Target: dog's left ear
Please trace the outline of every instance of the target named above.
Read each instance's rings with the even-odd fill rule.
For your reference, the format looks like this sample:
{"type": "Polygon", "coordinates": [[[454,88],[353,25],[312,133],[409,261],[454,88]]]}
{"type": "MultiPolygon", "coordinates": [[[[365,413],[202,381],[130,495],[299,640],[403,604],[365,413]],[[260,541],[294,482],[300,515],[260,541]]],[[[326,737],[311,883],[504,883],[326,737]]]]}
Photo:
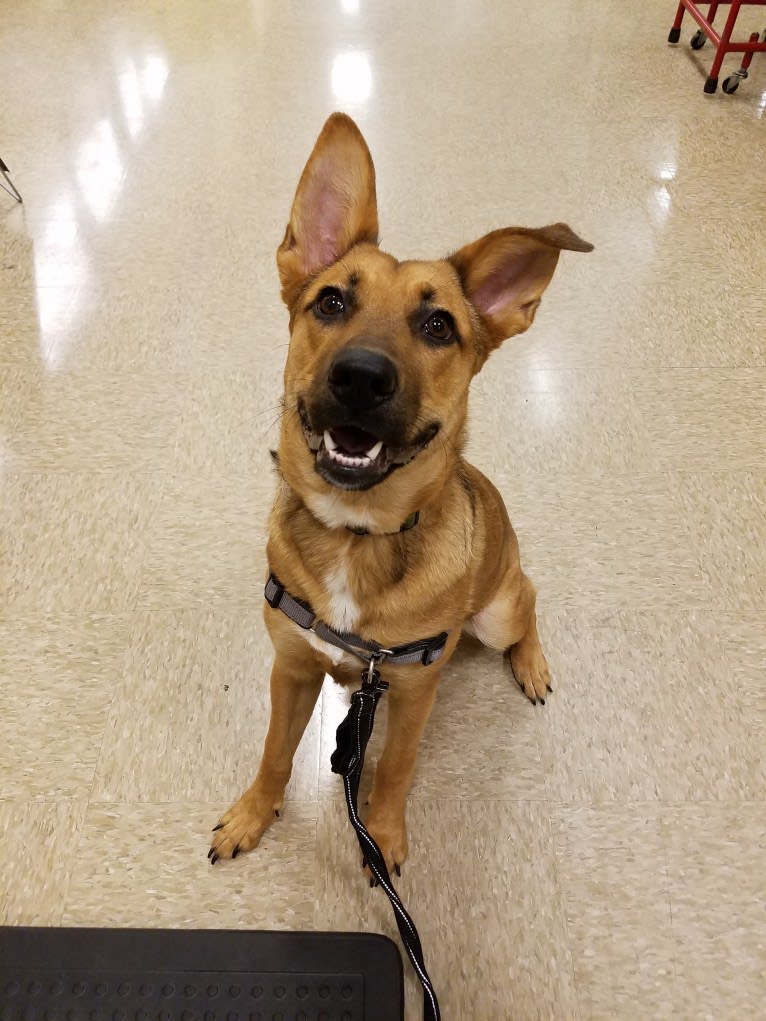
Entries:
{"type": "Polygon", "coordinates": [[[507,338],[525,331],[532,323],[543,293],[552,278],[561,250],[590,252],[594,247],[580,238],[565,224],[559,223],[539,229],[511,228],[497,230],[462,248],[448,259],[457,271],[467,297],[482,317],[488,331],[491,351],[507,338]]]}
{"type": "Polygon", "coordinates": [[[307,279],[335,262],[354,245],[363,241],[378,243],[378,225],[374,166],[366,143],[356,123],[345,114],[335,113],[326,121],[300,179],[284,239],[276,254],[284,301],[290,307],[307,279]]]}

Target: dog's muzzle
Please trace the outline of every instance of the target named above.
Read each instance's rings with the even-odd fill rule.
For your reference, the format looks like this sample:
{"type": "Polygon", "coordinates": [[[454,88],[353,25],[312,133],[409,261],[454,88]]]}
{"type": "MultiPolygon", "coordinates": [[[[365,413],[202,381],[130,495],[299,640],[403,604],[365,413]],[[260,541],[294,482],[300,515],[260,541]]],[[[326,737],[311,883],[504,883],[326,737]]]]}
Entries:
{"type": "Polygon", "coordinates": [[[411,439],[411,405],[418,403],[402,385],[396,363],[380,349],[351,344],[336,352],[327,370],[327,375],[311,395],[298,400],[298,411],[308,446],[315,453],[317,473],[331,485],[348,490],[366,490],[381,482],[394,470],[407,464],[433,439],[440,427],[438,422],[430,422],[411,439]]]}

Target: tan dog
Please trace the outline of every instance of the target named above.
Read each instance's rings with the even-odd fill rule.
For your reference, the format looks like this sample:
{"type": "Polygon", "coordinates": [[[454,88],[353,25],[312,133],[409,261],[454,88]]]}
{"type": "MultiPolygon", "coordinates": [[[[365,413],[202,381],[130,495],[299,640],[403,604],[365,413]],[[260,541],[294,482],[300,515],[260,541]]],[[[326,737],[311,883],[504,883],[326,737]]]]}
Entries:
{"type": "MultiPolygon", "coordinates": [[[[366,143],[351,118],[337,113],[327,120],[301,178],[277,261],[291,328],[278,459],[280,483],[270,520],[268,564],[289,594],[308,603],[331,628],[375,640],[387,648],[449,631],[445,653],[433,665],[383,666],[390,685],[388,727],[371,794],[367,825],[392,869],[407,857],[405,806],[420,738],[430,713],[441,674],[464,629],[507,656],[516,679],[530,701],[545,703],[550,677],[536,628],[535,589],[521,569],[517,540],[500,496],[486,477],[462,459],[470,381],[502,341],[529,328],[563,249],[585,252],[593,249],[562,223],[536,230],[509,228],[492,232],[443,261],[399,261],[379,249],[374,167],[366,143]]],[[[255,782],[219,822],[210,854],[212,862],[254,848],[281,807],[295,752],[327,673],[344,685],[359,685],[361,664],[267,604],[264,615],[276,652],[271,678],[271,720],[255,782]]]]}

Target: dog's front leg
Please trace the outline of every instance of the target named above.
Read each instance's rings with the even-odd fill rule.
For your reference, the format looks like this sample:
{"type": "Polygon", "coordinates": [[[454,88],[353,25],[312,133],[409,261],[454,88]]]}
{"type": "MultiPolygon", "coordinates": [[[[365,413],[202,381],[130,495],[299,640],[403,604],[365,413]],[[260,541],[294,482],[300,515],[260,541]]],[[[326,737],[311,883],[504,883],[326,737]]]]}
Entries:
{"type": "Polygon", "coordinates": [[[405,806],[414,770],[419,742],[431,711],[440,678],[439,671],[430,671],[424,676],[420,676],[411,683],[393,684],[387,696],[389,713],[384,748],[378,763],[370,799],[370,809],[366,822],[367,828],[383,852],[389,870],[402,864],[407,857],[408,847],[405,817],[405,806]]]}
{"type": "Polygon", "coordinates": [[[271,715],[260,766],[254,782],[242,796],[224,815],[216,828],[209,856],[213,864],[220,858],[236,857],[239,853],[253,849],[282,807],[285,788],[290,778],[294,755],[312,713],[322,686],[323,674],[314,661],[288,659],[277,653],[270,679],[271,715]]]}

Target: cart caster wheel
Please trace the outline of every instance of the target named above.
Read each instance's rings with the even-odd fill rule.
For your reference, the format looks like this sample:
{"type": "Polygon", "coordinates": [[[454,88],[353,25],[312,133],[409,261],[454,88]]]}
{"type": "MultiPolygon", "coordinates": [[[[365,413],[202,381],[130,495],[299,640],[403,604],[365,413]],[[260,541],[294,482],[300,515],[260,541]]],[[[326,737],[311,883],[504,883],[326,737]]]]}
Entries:
{"type": "Polygon", "coordinates": [[[690,43],[692,49],[697,50],[701,49],[705,45],[707,38],[705,34],[702,30],[698,30],[691,38],[690,43]]]}
{"type": "Polygon", "coordinates": [[[732,94],[736,92],[738,88],[740,79],[735,75],[726,78],[722,84],[722,90],[727,94],[732,94]]]}
{"type": "Polygon", "coordinates": [[[708,94],[713,94],[716,92],[718,84],[718,78],[708,77],[706,80],[704,87],[704,92],[708,94]]]}
{"type": "Polygon", "coordinates": [[[677,43],[680,38],[680,28],[674,28],[669,31],[668,40],[669,43],[677,43]]]}

